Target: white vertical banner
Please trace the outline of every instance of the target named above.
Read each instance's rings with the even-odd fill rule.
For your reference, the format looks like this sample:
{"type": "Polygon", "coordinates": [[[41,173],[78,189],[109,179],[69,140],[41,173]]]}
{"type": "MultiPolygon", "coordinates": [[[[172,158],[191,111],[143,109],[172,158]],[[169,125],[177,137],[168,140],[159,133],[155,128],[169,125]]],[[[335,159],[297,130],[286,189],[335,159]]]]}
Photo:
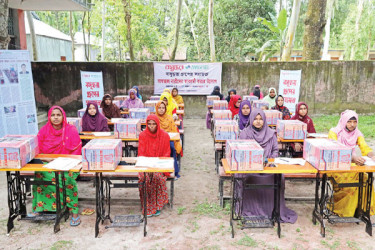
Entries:
{"type": "Polygon", "coordinates": [[[154,62],[154,94],[161,94],[165,88],[172,90],[172,88],[177,88],[180,95],[210,95],[214,87],[217,86],[221,87],[222,63],[178,63],[174,62],[168,63],[162,63],[154,62]]]}
{"type": "Polygon", "coordinates": [[[91,101],[96,101],[99,106],[101,102],[104,95],[103,79],[102,72],[95,72],[81,71],[81,75],[82,93],[83,108],[86,108],[88,102],[91,101]]]}
{"type": "Polygon", "coordinates": [[[299,99],[300,90],[301,78],[301,70],[280,70],[279,92],[278,93],[284,97],[284,105],[288,108],[290,112],[295,113],[296,104],[298,103],[299,99]]]}
{"type": "Polygon", "coordinates": [[[36,135],[38,132],[38,126],[36,106],[34,92],[34,88],[29,50],[0,50],[0,138],[8,134],[19,135],[36,135]]]}

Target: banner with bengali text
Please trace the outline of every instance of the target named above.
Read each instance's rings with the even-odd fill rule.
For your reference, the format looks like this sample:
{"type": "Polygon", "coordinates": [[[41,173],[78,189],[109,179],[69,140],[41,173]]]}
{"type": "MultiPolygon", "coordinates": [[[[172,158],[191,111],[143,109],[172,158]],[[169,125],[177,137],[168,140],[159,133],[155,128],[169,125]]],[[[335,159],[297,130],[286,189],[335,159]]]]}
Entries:
{"type": "Polygon", "coordinates": [[[279,92],[278,93],[284,97],[284,105],[288,108],[290,112],[295,113],[296,104],[298,103],[299,99],[300,90],[301,78],[301,70],[280,70],[279,92]]]}
{"type": "Polygon", "coordinates": [[[88,102],[91,101],[96,101],[99,106],[101,102],[104,95],[103,79],[102,72],[95,72],[81,71],[81,75],[82,93],[83,108],[86,108],[88,102]]]}
{"type": "Polygon", "coordinates": [[[154,94],[161,94],[166,87],[171,90],[176,87],[179,91],[179,95],[210,95],[214,87],[218,85],[221,89],[221,85],[222,63],[164,63],[154,62],[154,94]]]}

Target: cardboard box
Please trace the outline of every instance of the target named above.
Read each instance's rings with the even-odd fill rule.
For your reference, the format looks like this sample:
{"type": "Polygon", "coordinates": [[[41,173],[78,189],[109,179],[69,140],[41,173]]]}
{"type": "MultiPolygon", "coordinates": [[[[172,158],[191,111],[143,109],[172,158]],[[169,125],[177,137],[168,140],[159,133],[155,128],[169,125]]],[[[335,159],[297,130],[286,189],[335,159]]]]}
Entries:
{"type": "Polygon", "coordinates": [[[7,135],[0,139],[0,168],[21,168],[33,159],[39,154],[39,150],[38,139],[36,135],[7,135]]]}
{"type": "Polygon", "coordinates": [[[113,100],[112,103],[115,104],[119,109],[121,106],[121,101],[119,100],[113,100]]]}
{"type": "Polygon", "coordinates": [[[290,140],[302,140],[306,139],[307,133],[307,124],[297,120],[278,120],[277,123],[277,134],[279,138],[290,140]]]}
{"type": "Polygon", "coordinates": [[[78,132],[81,133],[82,131],[82,118],[76,117],[67,117],[67,121],[69,125],[70,124],[76,127],[78,132]]]}
{"type": "Polygon", "coordinates": [[[267,125],[277,125],[277,121],[280,120],[282,120],[282,112],[281,112],[277,110],[265,110],[264,112],[266,116],[267,121],[267,125]]]}
{"type": "Polygon", "coordinates": [[[216,100],[220,100],[220,97],[215,95],[213,96],[207,96],[206,102],[206,106],[213,106],[213,101],[216,100]]]}
{"type": "Polygon", "coordinates": [[[154,100],[149,100],[144,103],[144,108],[148,108],[150,111],[151,112],[155,113],[156,111],[156,104],[160,101],[154,100]]]}
{"type": "Polygon", "coordinates": [[[214,136],[215,140],[232,140],[237,139],[239,135],[239,131],[238,124],[236,121],[230,120],[216,120],[214,124],[215,124],[214,131],[214,136]]]}
{"type": "Polygon", "coordinates": [[[150,99],[150,101],[160,101],[160,96],[151,96],[150,99]]]}
{"type": "Polygon", "coordinates": [[[304,141],[303,154],[303,158],[307,161],[318,170],[349,170],[351,166],[352,153],[352,149],[349,147],[341,144],[336,141],[325,139],[307,139],[304,141]]]}
{"type": "Polygon", "coordinates": [[[260,109],[265,106],[266,107],[269,109],[270,107],[269,108],[269,103],[262,100],[254,100],[252,103],[252,107],[255,108],[260,109]]]}
{"type": "Polygon", "coordinates": [[[114,122],[114,134],[116,138],[126,138],[124,139],[133,138],[139,138],[139,135],[141,131],[141,120],[139,119],[122,119],[114,122]]]}
{"type": "Polygon", "coordinates": [[[226,100],[214,100],[213,103],[213,109],[216,110],[227,110],[228,108],[228,104],[226,100]]]}
{"type": "Polygon", "coordinates": [[[253,101],[255,101],[259,99],[257,96],[243,96],[243,100],[249,100],[252,105],[253,101]]]}
{"type": "Polygon", "coordinates": [[[150,114],[150,110],[147,108],[131,108],[133,109],[129,109],[129,118],[136,119],[141,119],[141,123],[145,123],[148,115],[150,114]]]}
{"type": "Polygon", "coordinates": [[[119,139],[93,139],[86,144],[82,149],[82,160],[83,170],[115,170],[121,160],[122,154],[122,141],[119,139]]]}
{"type": "MultiPolygon", "coordinates": [[[[87,108],[81,108],[83,109],[79,109],[77,112],[77,117],[82,118],[85,113],[86,109],[87,108]]],[[[103,114],[102,108],[98,107],[100,113],[103,114]]]]}
{"type": "Polygon", "coordinates": [[[120,107],[122,105],[124,101],[128,99],[130,97],[127,95],[117,95],[119,96],[115,96],[113,100],[120,101],[120,107]]]}
{"type": "Polygon", "coordinates": [[[226,158],[231,170],[238,171],[248,171],[263,170],[263,159],[264,151],[262,147],[254,140],[226,140],[226,158]]]}
{"type": "Polygon", "coordinates": [[[232,120],[232,112],[229,110],[213,110],[212,116],[214,120],[232,120]]]}

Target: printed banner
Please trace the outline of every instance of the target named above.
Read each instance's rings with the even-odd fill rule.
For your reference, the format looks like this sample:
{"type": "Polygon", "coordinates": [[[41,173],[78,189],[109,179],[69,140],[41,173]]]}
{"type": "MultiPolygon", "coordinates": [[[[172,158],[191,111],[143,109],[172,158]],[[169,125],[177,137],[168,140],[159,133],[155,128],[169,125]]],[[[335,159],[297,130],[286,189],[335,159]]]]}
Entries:
{"type": "Polygon", "coordinates": [[[86,108],[88,102],[91,101],[96,101],[99,106],[101,102],[104,95],[103,81],[102,72],[93,72],[81,71],[81,75],[82,93],[83,108],[86,108]]]}
{"type": "Polygon", "coordinates": [[[29,51],[25,50],[0,50],[0,138],[8,134],[19,135],[36,135],[38,132],[38,127],[37,114],[34,93],[34,88],[29,51]]]}
{"type": "Polygon", "coordinates": [[[279,92],[278,93],[284,97],[284,105],[291,111],[289,112],[295,113],[296,104],[298,103],[299,99],[300,88],[301,78],[301,70],[280,70],[279,92]]]}
{"type": "Polygon", "coordinates": [[[222,63],[158,63],[154,62],[154,94],[161,94],[166,87],[171,90],[175,87],[178,88],[180,95],[210,95],[213,90],[214,86],[219,86],[221,89],[221,83],[222,63]]]}

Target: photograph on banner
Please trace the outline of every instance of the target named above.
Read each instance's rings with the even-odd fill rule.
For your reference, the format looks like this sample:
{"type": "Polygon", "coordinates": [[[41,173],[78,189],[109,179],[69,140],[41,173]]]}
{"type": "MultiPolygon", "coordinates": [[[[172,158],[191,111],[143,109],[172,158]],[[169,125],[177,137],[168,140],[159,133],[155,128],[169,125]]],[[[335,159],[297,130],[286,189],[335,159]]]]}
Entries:
{"type": "Polygon", "coordinates": [[[222,63],[160,63],[154,62],[154,94],[161,94],[166,87],[171,90],[177,87],[179,95],[210,95],[214,87],[218,85],[221,89],[222,63]]]}
{"type": "Polygon", "coordinates": [[[99,106],[101,102],[104,95],[103,79],[102,72],[95,72],[81,71],[82,96],[83,108],[86,108],[88,102],[91,101],[96,101],[99,106]]]}
{"type": "Polygon", "coordinates": [[[284,97],[284,105],[289,109],[291,113],[295,113],[296,106],[297,102],[298,104],[300,91],[301,77],[301,70],[280,70],[279,92],[278,93],[284,97]]]}
{"type": "Polygon", "coordinates": [[[0,50],[0,138],[8,134],[38,134],[38,127],[37,116],[34,92],[34,87],[31,68],[31,64],[29,51],[21,50],[0,50]]]}

